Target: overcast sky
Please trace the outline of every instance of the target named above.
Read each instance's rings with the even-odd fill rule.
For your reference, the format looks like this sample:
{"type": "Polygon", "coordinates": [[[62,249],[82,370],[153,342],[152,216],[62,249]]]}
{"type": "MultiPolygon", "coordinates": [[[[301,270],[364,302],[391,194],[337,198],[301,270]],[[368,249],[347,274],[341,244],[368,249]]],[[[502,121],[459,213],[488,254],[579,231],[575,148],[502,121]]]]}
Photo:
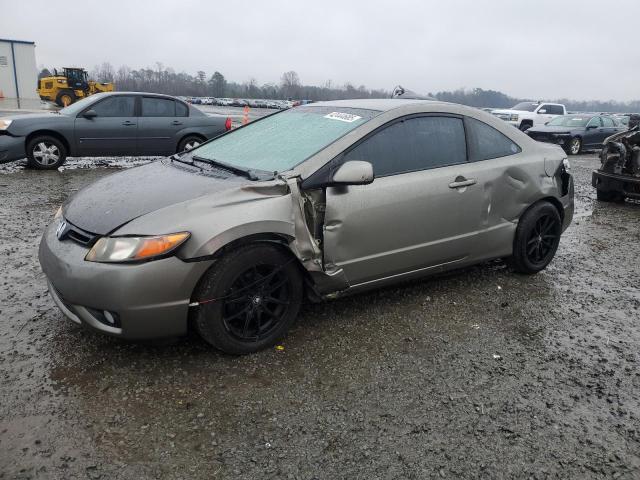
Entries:
{"type": "Polygon", "coordinates": [[[330,0],[124,1],[65,3],[35,0],[0,0],[0,37],[35,41],[38,66],[58,67],[76,65],[90,69],[103,61],[135,68],[154,66],[157,61],[178,71],[212,73],[218,69],[230,80],[242,82],[254,76],[259,83],[278,82],[283,71],[296,70],[304,84],[345,83],[389,90],[397,84],[422,93],[473,87],[499,90],[514,96],[541,99],[565,97],[574,99],[625,100],[640,99],[640,39],[637,28],[640,11],[640,0],[480,0],[366,1],[330,0]]]}

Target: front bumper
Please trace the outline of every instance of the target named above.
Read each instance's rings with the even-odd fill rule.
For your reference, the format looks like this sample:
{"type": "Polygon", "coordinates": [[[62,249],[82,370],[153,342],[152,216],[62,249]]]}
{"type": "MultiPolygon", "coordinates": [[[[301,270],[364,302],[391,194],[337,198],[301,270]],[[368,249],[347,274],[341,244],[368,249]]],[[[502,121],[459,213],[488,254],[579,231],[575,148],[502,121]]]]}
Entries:
{"type": "Polygon", "coordinates": [[[3,163],[21,159],[26,157],[25,137],[16,137],[6,134],[0,134],[0,163],[3,163]]]}
{"type": "Polygon", "coordinates": [[[622,175],[604,172],[597,170],[592,172],[592,186],[599,190],[617,192],[629,198],[640,199],[640,178],[627,175],[622,175]]]}
{"type": "Polygon", "coordinates": [[[53,222],[46,230],[40,243],[39,258],[41,266],[47,278],[50,292],[57,306],[71,320],[107,334],[130,339],[140,339],[179,336],[186,334],[189,304],[193,290],[201,277],[213,262],[209,261],[188,263],[174,257],[137,264],[104,264],[84,261],[88,249],[70,240],[59,241],[54,232],[58,222],[53,222]],[[108,312],[107,318],[116,318],[117,322],[109,324],[100,312],[108,312]]]}
{"type": "Polygon", "coordinates": [[[535,134],[530,134],[530,137],[536,141],[558,145],[564,148],[568,147],[571,140],[573,138],[571,134],[543,134],[539,135],[535,134]]]}

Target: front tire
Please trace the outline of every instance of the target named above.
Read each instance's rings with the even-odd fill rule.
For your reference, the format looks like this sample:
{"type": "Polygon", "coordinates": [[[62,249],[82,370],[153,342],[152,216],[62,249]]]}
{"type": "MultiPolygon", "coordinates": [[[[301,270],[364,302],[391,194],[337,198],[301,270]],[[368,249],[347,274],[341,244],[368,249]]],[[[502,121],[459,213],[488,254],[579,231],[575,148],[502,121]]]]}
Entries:
{"type": "Polygon", "coordinates": [[[267,244],[253,244],[230,252],[217,261],[202,278],[194,293],[193,300],[199,304],[194,320],[198,332],[205,341],[226,353],[238,355],[253,353],[273,345],[283,337],[297,316],[303,299],[303,279],[294,258],[279,247],[267,244]]]}
{"type": "Polygon", "coordinates": [[[42,170],[54,170],[61,166],[66,160],[67,152],[63,143],[55,137],[42,135],[35,137],[28,142],[26,147],[27,159],[27,163],[29,167],[42,170]]]}
{"type": "Polygon", "coordinates": [[[567,147],[567,153],[571,155],[578,155],[582,150],[582,142],[580,138],[579,137],[576,137],[572,138],[567,147]]]}
{"type": "Polygon", "coordinates": [[[523,132],[525,132],[532,127],[532,124],[531,124],[527,122],[522,122],[519,127],[519,129],[523,132]]]}
{"type": "Polygon", "coordinates": [[[544,269],[551,262],[558,248],[562,231],[562,221],[558,210],[548,202],[544,201],[536,204],[526,211],[519,221],[514,241],[513,254],[510,260],[511,265],[516,272],[527,274],[534,274],[544,269]]]}

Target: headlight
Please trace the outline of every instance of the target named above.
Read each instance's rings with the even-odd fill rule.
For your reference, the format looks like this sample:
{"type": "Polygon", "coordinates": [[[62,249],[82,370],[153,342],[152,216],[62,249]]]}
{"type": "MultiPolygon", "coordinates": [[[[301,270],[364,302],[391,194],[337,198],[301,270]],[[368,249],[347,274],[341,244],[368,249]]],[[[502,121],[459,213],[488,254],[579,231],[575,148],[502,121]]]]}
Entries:
{"type": "Polygon", "coordinates": [[[518,115],[516,114],[511,114],[510,117],[510,121],[517,121],[518,119],[518,115]]]}
{"type": "Polygon", "coordinates": [[[12,123],[14,121],[10,120],[0,119],[0,130],[7,130],[12,123]]]}
{"type": "Polygon", "coordinates": [[[85,257],[86,261],[111,263],[132,262],[144,260],[148,260],[169,255],[189,238],[190,233],[186,232],[180,232],[166,235],[156,236],[132,237],[103,237],[99,239],[85,257]]]}
{"type": "Polygon", "coordinates": [[[564,158],[562,162],[562,164],[566,172],[569,172],[571,168],[570,163],[568,159],[569,158],[564,158]]]}
{"type": "Polygon", "coordinates": [[[54,215],[54,220],[60,219],[62,216],[62,206],[60,206],[54,215]]]}

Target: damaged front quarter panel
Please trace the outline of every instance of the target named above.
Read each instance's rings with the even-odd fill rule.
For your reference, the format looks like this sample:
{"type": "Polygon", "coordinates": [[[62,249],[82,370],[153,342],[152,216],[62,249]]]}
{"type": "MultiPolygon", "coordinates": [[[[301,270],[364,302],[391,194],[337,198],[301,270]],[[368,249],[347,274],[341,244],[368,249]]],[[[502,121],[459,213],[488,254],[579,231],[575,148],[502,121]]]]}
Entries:
{"type": "Polygon", "coordinates": [[[211,259],[226,246],[246,238],[278,238],[285,242],[312,279],[317,293],[325,294],[345,289],[348,285],[341,269],[325,271],[323,261],[322,237],[311,232],[322,232],[324,191],[303,192],[300,188],[300,176],[281,176],[271,181],[244,184],[220,194],[210,194],[197,199],[169,206],[135,219],[119,229],[115,235],[129,235],[158,234],[155,229],[158,224],[170,224],[175,231],[191,231],[191,238],[178,253],[179,258],[189,262],[211,259]]]}

